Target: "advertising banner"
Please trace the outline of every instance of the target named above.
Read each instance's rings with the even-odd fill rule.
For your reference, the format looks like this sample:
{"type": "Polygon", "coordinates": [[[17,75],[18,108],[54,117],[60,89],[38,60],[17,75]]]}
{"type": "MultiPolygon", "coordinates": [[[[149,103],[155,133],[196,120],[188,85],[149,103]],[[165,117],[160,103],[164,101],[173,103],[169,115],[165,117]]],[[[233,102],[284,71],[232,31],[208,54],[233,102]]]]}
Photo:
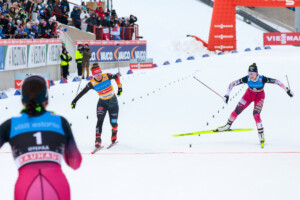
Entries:
{"type": "Polygon", "coordinates": [[[45,66],[46,64],[47,59],[46,58],[46,44],[43,44],[39,45],[30,45],[28,46],[29,50],[28,63],[28,67],[32,67],[45,66]]]}
{"type": "Polygon", "coordinates": [[[282,33],[278,32],[276,33],[264,33],[264,45],[300,45],[300,32],[292,32],[282,33]]]}
{"type": "Polygon", "coordinates": [[[59,44],[48,44],[47,51],[47,65],[53,65],[60,64],[60,55],[62,50],[62,46],[61,43],[59,44]]]}
{"type": "Polygon", "coordinates": [[[62,41],[61,39],[34,39],[36,40],[28,39],[10,39],[8,40],[0,40],[0,70],[4,70],[23,69],[21,68],[44,66],[47,64],[51,65],[55,65],[60,63],[60,56],[62,41]],[[49,46],[49,52],[47,50],[49,46]]]}
{"type": "Polygon", "coordinates": [[[48,88],[50,88],[50,75],[46,73],[16,73],[15,76],[15,89],[20,89],[21,87],[22,81],[27,77],[33,75],[37,75],[41,76],[45,78],[48,84],[48,88]]]}
{"type": "Polygon", "coordinates": [[[142,60],[140,59],[131,59],[130,62],[130,69],[146,69],[153,68],[153,59],[151,58],[149,59],[142,60]]]}
{"type": "Polygon", "coordinates": [[[4,59],[5,47],[4,46],[0,46],[0,70],[3,70],[4,68],[4,59]]]}
{"type": "Polygon", "coordinates": [[[27,45],[9,45],[11,46],[7,46],[5,57],[5,70],[14,69],[26,68],[27,66],[27,45]]]}
{"type": "Polygon", "coordinates": [[[123,41],[76,41],[76,45],[83,44],[88,44],[90,48],[92,53],[91,57],[90,62],[115,62],[119,60],[120,61],[130,61],[130,59],[144,59],[144,61],[147,57],[146,45],[147,45],[146,41],[125,41],[121,40],[123,41]]]}

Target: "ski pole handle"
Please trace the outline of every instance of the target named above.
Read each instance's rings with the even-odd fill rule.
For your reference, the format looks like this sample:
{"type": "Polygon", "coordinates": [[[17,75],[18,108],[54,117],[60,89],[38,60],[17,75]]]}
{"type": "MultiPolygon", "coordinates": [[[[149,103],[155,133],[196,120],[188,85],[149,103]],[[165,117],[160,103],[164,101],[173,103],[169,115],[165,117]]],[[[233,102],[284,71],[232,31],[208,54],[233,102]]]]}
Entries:
{"type": "Polygon", "coordinates": [[[223,96],[218,93],[209,87],[201,81],[194,76],[194,80],[195,79],[209,89],[217,95],[223,99],[223,96]]]}

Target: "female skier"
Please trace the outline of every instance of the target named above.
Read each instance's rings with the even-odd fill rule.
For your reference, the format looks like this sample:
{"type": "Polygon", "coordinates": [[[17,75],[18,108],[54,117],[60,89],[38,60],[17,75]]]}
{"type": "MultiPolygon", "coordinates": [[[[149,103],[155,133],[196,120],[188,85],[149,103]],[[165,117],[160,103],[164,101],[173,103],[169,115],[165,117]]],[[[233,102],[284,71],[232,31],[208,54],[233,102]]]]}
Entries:
{"type": "Polygon", "coordinates": [[[74,99],[71,104],[71,108],[74,109],[78,100],[90,90],[93,89],[97,92],[100,98],[97,105],[97,116],[98,120],[96,126],[96,134],[95,147],[100,149],[101,145],[101,141],[102,127],[107,110],[108,111],[112,128],[112,135],[111,140],[112,144],[116,142],[117,138],[117,134],[118,122],[117,124],[119,108],[117,99],[114,92],[113,87],[111,83],[111,79],[115,79],[118,86],[118,91],[117,95],[120,96],[122,93],[122,86],[120,80],[118,76],[114,74],[106,73],[102,74],[101,68],[100,68],[98,63],[94,63],[91,69],[94,78],[90,80],[90,81],[86,86],[74,99]]]}
{"type": "Polygon", "coordinates": [[[48,99],[47,85],[45,79],[39,76],[30,76],[23,81],[22,88],[22,102],[25,107],[21,112],[20,116],[14,117],[4,122],[0,127],[0,148],[6,141],[11,145],[13,156],[19,170],[19,176],[15,186],[15,200],[45,199],[58,200],[70,200],[70,190],[68,182],[61,169],[60,163],[61,163],[63,156],[66,163],[73,169],[79,169],[81,162],[81,155],[76,146],[69,124],[66,119],[47,111],[48,99]]]}
{"type": "Polygon", "coordinates": [[[228,103],[229,96],[231,91],[233,87],[241,84],[248,84],[248,88],[236,108],[232,113],[228,120],[227,124],[223,126],[218,128],[217,131],[222,131],[229,130],[232,124],[237,117],[242,111],[248,107],[251,102],[254,102],[254,109],[253,113],[257,128],[260,140],[261,146],[263,149],[265,140],[264,135],[262,121],[260,117],[260,114],[263,107],[265,96],[264,87],[265,83],[277,84],[278,85],[287,92],[290,97],[293,97],[293,92],[282,83],[278,80],[271,78],[266,77],[258,74],[258,70],[255,62],[253,64],[249,66],[248,75],[234,82],[230,83],[227,93],[224,97],[225,103],[228,103]]]}

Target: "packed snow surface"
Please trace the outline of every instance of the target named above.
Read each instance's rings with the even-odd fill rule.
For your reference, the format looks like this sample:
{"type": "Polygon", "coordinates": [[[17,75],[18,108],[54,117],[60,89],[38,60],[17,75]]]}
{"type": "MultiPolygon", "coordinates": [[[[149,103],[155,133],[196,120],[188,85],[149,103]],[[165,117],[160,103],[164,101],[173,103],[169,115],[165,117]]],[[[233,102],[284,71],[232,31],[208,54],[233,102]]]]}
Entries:
{"type": "MultiPolygon", "coordinates": [[[[72,110],[70,106],[78,87],[79,82],[71,82],[72,76],[67,84],[56,82],[49,92],[49,109],[67,118],[72,125],[73,134],[83,157],[82,167],[74,172],[63,162],[63,169],[70,183],[73,200],[97,200],[101,199],[114,200],[124,199],[129,200],[151,200],[155,199],[190,200],[204,199],[209,200],[280,200],[284,199],[295,200],[300,199],[299,189],[300,175],[300,137],[299,130],[300,110],[299,57],[300,49],[296,47],[274,47],[270,50],[253,51],[254,47],[261,46],[263,31],[237,20],[238,46],[239,53],[220,55],[210,53],[209,59],[200,56],[208,51],[189,38],[185,38],[186,34],[194,34],[204,39],[208,37],[212,9],[194,0],[181,1],[177,0],[168,1],[150,0],[145,1],[131,0],[123,1],[115,0],[114,5],[120,17],[131,14],[138,16],[141,33],[148,42],[148,57],[153,57],[159,68],[145,70],[135,70],[133,75],[126,75],[128,68],[121,68],[123,93],[118,99],[120,105],[118,144],[109,150],[104,149],[93,155],[89,154],[93,150],[95,135],[97,95],[93,90],[86,94],[76,105],[76,109],[72,110]],[[253,116],[253,103],[241,114],[233,124],[233,128],[255,128],[252,132],[221,133],[181,137],[172,137],[176,134],[215,129],[225,123],[246,90],[247,86],[238,86],[233,89],[229,103],[225,104],[222,99],[194,79],[196,77],[221,95],[225,95],[229,83],[246,75],[249,64],[257,63],[260,74],[280,80],[287,85],[286,75],[295,95],[292,99],[279,86],[269,84],[265,86],[266,98],[261,116],[265,130],[266,143],[265,148],[261,150],[253,116]],[[187,61],[186,57],[192,55],[197,58],[193,61],[187,61]],[[170,60],[171,65],[163,66],[162,62],[170,60]],[[181,58],[184,62],[175,64],[176,58],[181,58]],[[253,50],[249,52],[242,51],[248,46],[253,50]]],[[[0,199],[13,199],[14,185],[18,175],[11,153],[10,147],[7,143],[0,149],[0,199]]],[[[9,98],[0,100],[0,123],[19,113],[22,108],[20,96],[14,96],[14,89],[7,90],[9,98]]],[[[104,147],[110,144],[111,129],[107,115],[104,123],[102,137],[104,147]]],[[[103,72],[117,73],[117,69],[110,69],[103,72]]],[[[88,83],[85,79],[81,84],[81,89],[88,83]]]]}

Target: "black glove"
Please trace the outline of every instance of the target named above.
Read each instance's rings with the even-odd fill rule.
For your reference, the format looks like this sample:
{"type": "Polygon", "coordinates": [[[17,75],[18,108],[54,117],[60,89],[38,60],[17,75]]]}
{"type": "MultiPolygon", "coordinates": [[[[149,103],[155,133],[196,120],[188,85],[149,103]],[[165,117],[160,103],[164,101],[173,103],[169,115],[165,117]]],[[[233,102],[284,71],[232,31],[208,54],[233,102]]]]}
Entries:
{"type": "Polygon", "coordinates": [[[120,96],[122,93],[122,87],[120,87],[119,86],[117,95],[120,96]]]}
{"type": "Polygon", "coordinates": [[[223,101],[227,104],[228,104],[229,97],[230,96],[226,95],[223,97],[223,101]]]}
{"type": "Polygon", "coordinates": [[[76,102],[72,101],[71,106],[72,109],[75,109],[76,105],[76,102]]]}
{"type": "Polygon", "coordinates": [[[294,96],[294,93],[288,88],[287,87],[287,91],[286,91],[289,96],[292,97],[294,96]]]}

